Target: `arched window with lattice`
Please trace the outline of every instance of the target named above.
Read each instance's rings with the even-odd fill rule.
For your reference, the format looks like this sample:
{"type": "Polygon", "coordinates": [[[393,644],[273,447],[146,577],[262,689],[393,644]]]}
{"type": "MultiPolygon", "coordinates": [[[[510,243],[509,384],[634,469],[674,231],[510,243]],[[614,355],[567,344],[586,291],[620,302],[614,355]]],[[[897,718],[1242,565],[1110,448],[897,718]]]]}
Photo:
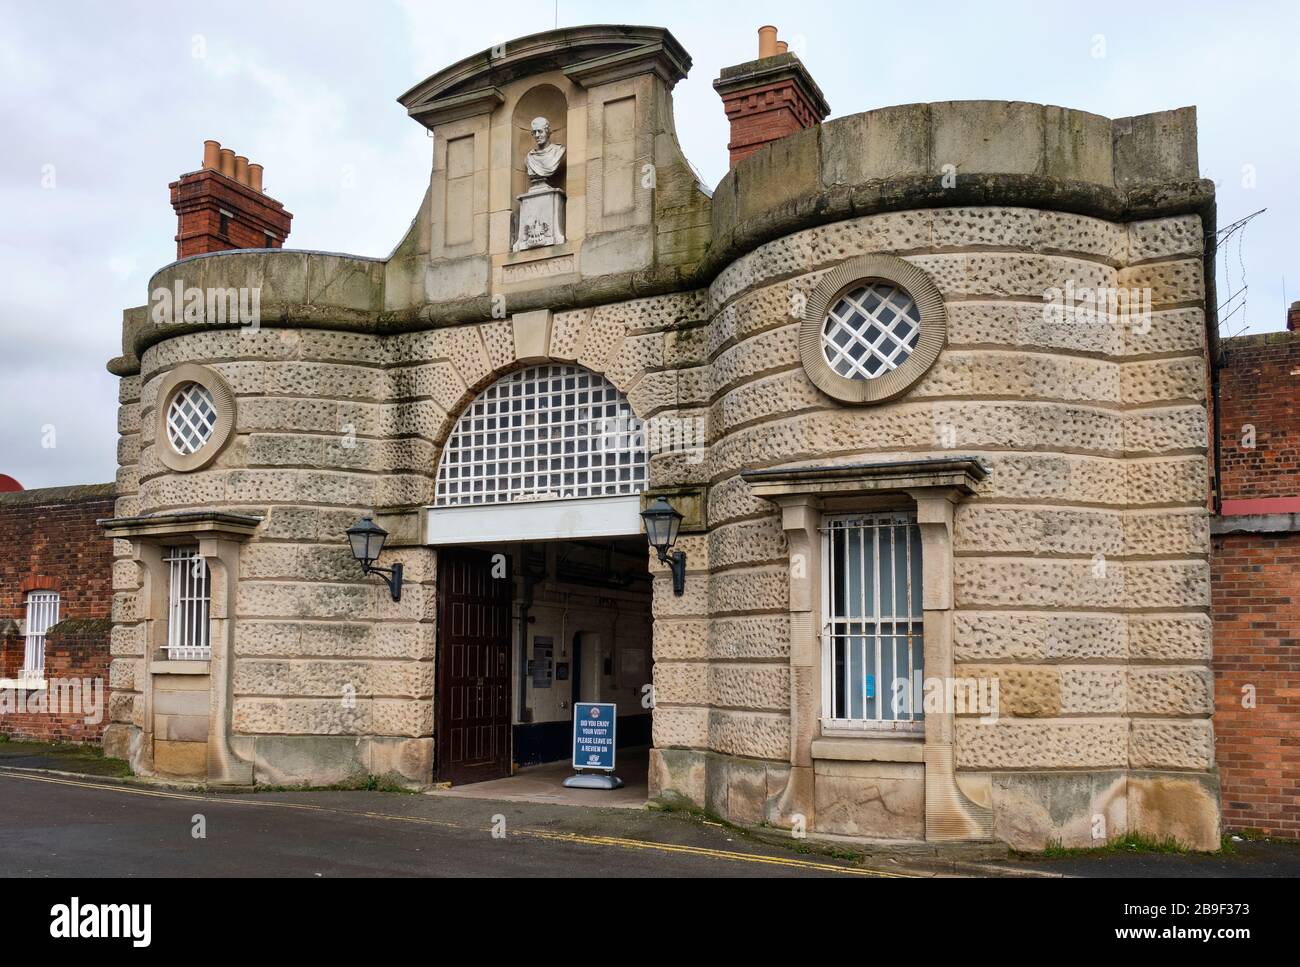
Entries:
{"type": "Polygon", "coordinates": [[[574,365],[544,364],[522,369],[503,377],[479,394],[461,414],[446,444],[438,470],[435,501],[437,507],[559,499],[576,499],[638,494],[646,488],[647,462],[641,421],[635,417],[624,395],[601,375],[574,365]]]}

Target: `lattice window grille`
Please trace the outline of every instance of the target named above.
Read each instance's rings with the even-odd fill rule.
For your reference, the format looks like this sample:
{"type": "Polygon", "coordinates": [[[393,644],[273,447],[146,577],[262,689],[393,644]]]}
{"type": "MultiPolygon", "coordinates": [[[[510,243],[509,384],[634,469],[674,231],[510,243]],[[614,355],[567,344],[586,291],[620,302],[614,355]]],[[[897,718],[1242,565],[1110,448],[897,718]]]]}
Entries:
{"type": "Polygon", "coordinates": [[[846,293],[831,307],[823,328],[823,350],[827,362],[837,374],[852,379],[873,379],[898,367],[910,356],[917,344],[920,333],[920,311],[912,297],[902,288],[883,282],[872,282],[846,293]]]}
{"type": "Polygon", "coordinates": [[[481,393],[461,415],[448,441],[439,468],[435,506],[448,506],[515,502],[531,500],[584,498],[641,493],[647,484],[647,461],[642,423],[633,414],[623,394],[603,377],[580,367],[565,365],[538,365],[506,376],[481,393]]]}
{"type": "Polygon", "coordinates": [[[167,432],[169,441],[176,452],[184,456],[195,453],[211,438],[217,419],[216,407],[209,391],[198,382],[183,383],[172,396],[167,410],[167,432]]]}

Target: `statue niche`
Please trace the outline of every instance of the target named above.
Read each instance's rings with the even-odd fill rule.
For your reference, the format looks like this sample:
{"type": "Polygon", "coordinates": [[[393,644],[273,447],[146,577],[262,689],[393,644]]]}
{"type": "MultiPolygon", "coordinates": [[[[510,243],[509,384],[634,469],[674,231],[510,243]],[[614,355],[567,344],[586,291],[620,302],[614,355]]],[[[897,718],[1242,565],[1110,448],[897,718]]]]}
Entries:
{"type": "Polygon", "coordinates": [[[565,150],[563,145],[553,142],[550,121],[540,115],[531,122],[531,131],[536,147],[526,155],[526,168],[529,184],[528,191],[516,197],[519,202],[518,232],[513,248],[515,252],[564,243],[565,192],[551,183],[563,165],[565,150]]]}
{"type": "Polygon", "coordinates": [[[567,118],[567,102],[559,89],[544,83],[532,89],[519,100],[514,110],[515,150],[514,170],[516,210],[512,251],[516,253],[566,243],[566,150],[562,138],[567,118]]]}

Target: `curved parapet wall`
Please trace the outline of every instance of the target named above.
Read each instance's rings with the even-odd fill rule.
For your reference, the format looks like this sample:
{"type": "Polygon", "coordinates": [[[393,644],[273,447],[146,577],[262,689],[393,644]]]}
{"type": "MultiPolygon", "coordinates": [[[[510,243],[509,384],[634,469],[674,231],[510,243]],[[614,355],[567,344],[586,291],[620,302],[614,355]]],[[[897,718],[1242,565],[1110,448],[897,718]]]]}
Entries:
{"type": "MultiPolygon", "coordinates": [[[[306,325],[371,332],[400,331],[488,318],[503,300],[511,312],[599,305],[620,293],[650,295],[707,286],[729,263],[767,241],[801,228],[866,214],[938,207],[1004,205],[1067,212],[1125,222],[1188,214],[1200,217],[1208,235],[1214,233],[1214,183],[1198,177],[1194,107],[1116,120],[1053,106],[1018,102],[960,101],[888,107],[845,117],[780,140],[740,162],[719,184],[704,213],[708,223],[693,229],[686,247],[696,255],[660,275],[649,260],[616,273],[522,287],[494,283],[487,273],[478,295],[466,296],[452,286],[442,298],[435,282],[412,296],[413,268],[432,258],[419,239],[427,231],[428,197],[408,236],[388,260],[295,250],[250,250],[195,257],[170,264],[151,279],[149,312],[133,310],[124,328],[123,356],[112,365],[115,375],[129,375],[141,350],[169,333],[220,327],[218,322],[154,324],[152,293],[182,284],[203,289],[261,286],[262,325],[306,325]]],[[[674,232],[698,220],[659,206],[652,223],[674,232]]],[[[474,257],[440,259],[438,272],[462,273],[474,257]]],[[[671,129],[665,134],[683,165],[671,129]]]]}
{"type": "Polygon", "coordinates": [[[1050,105],[994,101],[957,101],[888,107],[840,118],[783,139],[739,163],[718,185],[713,200],[709,266],[720,267],[764,241],[808,225],[879,212],[962,205],[1010,205],[1050,209],[1122,221],[1194,212],[1205,219],[1213,214],[1213,183],[1198,176],[1195,108],[1187,108],[1116,120],[1050,105]]]}

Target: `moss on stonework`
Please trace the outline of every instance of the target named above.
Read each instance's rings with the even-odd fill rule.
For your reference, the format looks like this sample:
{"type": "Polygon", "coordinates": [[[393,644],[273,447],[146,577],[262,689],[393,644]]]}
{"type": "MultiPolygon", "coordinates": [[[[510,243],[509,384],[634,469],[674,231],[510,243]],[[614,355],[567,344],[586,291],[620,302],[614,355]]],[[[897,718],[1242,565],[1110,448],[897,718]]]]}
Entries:
{"type": "Polygon", "coordinates": [[[73,635],[96,634],[106,634],[111,631],[112,623],[111,619],[103,618],[68,618],[53,626],[47,631],[47,638],[73,635]]]}
{"type": "Polygon", "coordinates": [[[99,500],[110,500],[115,497],[116,487],[115,483],[107,483],[45,488],[0,493],[0,507],[19,506],[40,506],[99,500]]]}

